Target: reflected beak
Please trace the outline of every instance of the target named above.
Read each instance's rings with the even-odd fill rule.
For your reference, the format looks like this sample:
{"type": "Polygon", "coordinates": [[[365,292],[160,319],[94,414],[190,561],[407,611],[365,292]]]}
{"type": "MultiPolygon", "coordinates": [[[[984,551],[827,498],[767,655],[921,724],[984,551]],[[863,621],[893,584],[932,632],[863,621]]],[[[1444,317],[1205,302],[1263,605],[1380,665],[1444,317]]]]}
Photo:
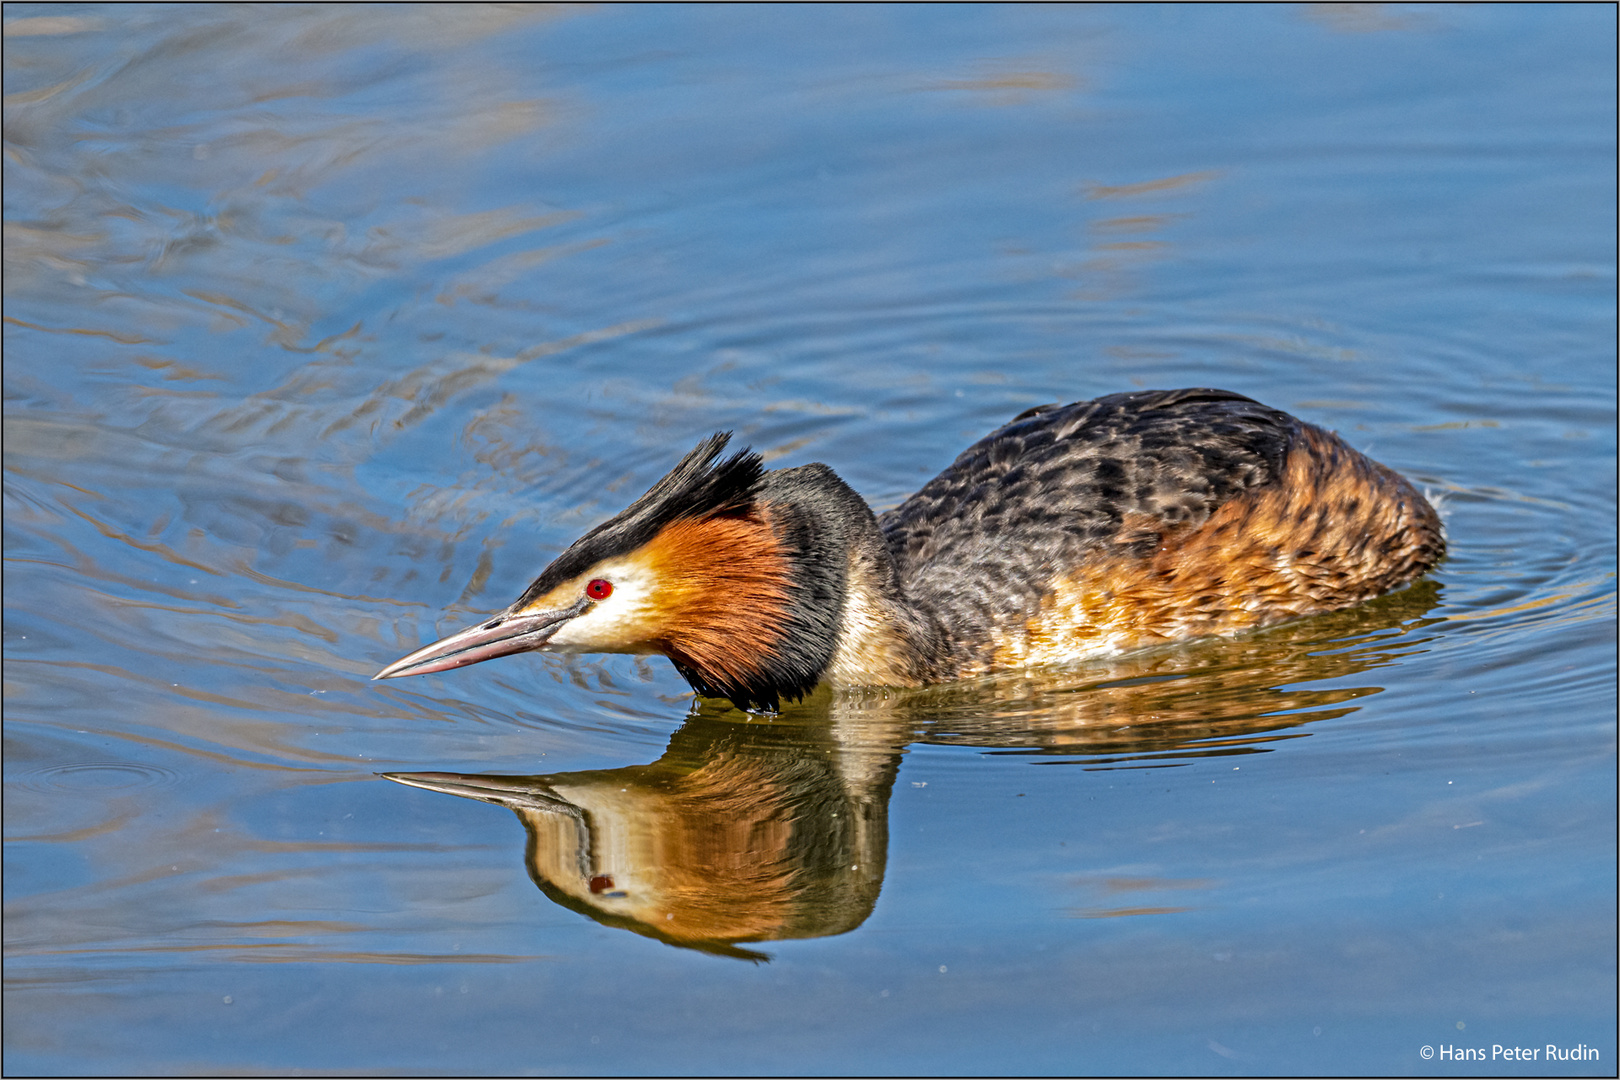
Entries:
{"type": "Polygon", "coordinates": [[[475,626],[469,627],[422,648],[392,663],[373,676],[373,680],[438,672],[466,666],[494,658],[541,648],[569,620],[583,613],[592,603],[583,597],[570,608],[527,614],[503,613],[475,626]]]}
{"type": "Polygon", "coordinates": [[[475,799],[512,808],[523,808],[565,813],[578,817],[580,810],[557,795],[538,777],[519,777],[491,776],[437,772],[418,773],[378,773],[380,777],[402,784],[437,792],[475,799]]]}
{"type": "Polygon", "coordinates": [[[379,773],[380,777],[409,786],[478,800],[505,807],[518,813],[543,813],[572,818],[576,827],[577,849],[575,855],[581,880],[590,881],[594,876],[592,856],[592,829],[589,816],[585,810],[558,795],[539,777],[486,776],[437,772],[419,773],[379,773]]]}

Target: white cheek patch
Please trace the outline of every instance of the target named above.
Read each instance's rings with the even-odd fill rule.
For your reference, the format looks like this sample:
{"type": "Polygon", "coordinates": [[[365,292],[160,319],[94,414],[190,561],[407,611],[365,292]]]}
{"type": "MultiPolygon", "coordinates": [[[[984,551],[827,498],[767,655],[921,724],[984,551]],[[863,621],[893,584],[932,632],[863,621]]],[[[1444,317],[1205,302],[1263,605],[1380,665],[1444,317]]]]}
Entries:
{"type": "Polygon", "coordinates": [[[645,639],[646,628],[652,624],[656,612],[654,580],[645,568],[626,563],[610,564],[596,566],[585,581],[598,578],[611,582],[613,589],[612,595],[594,603],[588,611],[564,623],[543,648],[551,651],[566,652],[603,652],[648,653],[656,650],[645,639]]]}

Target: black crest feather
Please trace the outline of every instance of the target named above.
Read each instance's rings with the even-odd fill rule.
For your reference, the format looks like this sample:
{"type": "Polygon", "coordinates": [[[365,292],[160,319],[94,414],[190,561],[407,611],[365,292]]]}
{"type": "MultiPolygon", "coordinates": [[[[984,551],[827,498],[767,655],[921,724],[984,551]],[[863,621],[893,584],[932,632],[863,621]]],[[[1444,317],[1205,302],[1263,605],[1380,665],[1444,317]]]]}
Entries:
{"type": "Polygon", "coordinates": [[[660,530],[676,521],[745,513],[752,508],[764,469],[761,456],[747,448],[722,461],[718,460],[731,438],[731,432],[718,432],[700,442],[672,470],[622,512],[583,535],[552,562],[513,606],[520,608],[604,558],[625,554],[647,544],[660,530]]]}

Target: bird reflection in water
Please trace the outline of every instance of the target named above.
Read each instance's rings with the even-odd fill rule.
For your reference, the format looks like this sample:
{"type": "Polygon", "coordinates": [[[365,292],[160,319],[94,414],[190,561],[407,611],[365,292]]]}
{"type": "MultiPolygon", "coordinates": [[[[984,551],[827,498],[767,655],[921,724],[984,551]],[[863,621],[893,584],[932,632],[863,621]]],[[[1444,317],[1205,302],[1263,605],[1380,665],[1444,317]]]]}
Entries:
{"type": "Polygon", "coordinates": [[[710,704],[687,720],[658,762],[640,766],[539,776],[488,776],[435,773],[383,774],[402,783],[506,806],[517,814],[528,832],[526,859],[531,878],[550,899],[607,925],[619,926],[677,945],[756,960],[765,957],[736,943],[836,935],[860,926],[872,910],[882,883],[887,834],[887,803],[905,740],[780,717],[767,721],[710,704]]]}
{"type": "Polygon", "coordinates": [[[913,742],[979,746],[991,752],[1057,756],[1094,769],[1177,766],[1203,756],[1266,753],[1280,740],[1305,736],[1303,726],[1355,711],[1354,699],[1379,692],[1380,686],[1312,688],[1304,684],[1366,673],[1422,647],[1426,612],[1439,601],[1438,586],[1422,582],[1371,604],[1248,635],[1042,673],[1024,672],[920,691],[823,690],[774,717],[749,716],[714,700],[701,701],[656,763],[613,769],[529,776],[413,772],[383,774],[400,783],[505,806],[516,813],[527,831],[526,863],[532,879],[551,900],[594,919],[682,947],[757,961],[769,956],[744,944],[842,934],[862,925],[877,903],[886,863],[888,802],[903,752],[913,742]]]}

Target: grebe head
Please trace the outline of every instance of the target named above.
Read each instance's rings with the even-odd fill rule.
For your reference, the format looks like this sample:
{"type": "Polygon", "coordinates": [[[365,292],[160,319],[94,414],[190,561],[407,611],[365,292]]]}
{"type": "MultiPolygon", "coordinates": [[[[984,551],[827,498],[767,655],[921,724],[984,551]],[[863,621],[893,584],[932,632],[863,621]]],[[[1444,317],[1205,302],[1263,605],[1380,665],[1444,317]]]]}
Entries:
{"type": "Polygon", "coordinates": [[[667,655],[699,694],[729,697],[741,707],[776,707],[779,697],[800,697],[814,687],[831,658],[832,628],[826,612],[817,610],[817,580],[827,575],[798,543],[792,508],[761,497],[765,476],[760,455],[746,450],[718,461],[731,435],[719,432],[697,445],[673,470],[623,512],[588,532],[556,558],[512,605],[492,617],[427,646],[385,667],[374,679],[438,672],[525,651],[652,653],[667,655]]]}

